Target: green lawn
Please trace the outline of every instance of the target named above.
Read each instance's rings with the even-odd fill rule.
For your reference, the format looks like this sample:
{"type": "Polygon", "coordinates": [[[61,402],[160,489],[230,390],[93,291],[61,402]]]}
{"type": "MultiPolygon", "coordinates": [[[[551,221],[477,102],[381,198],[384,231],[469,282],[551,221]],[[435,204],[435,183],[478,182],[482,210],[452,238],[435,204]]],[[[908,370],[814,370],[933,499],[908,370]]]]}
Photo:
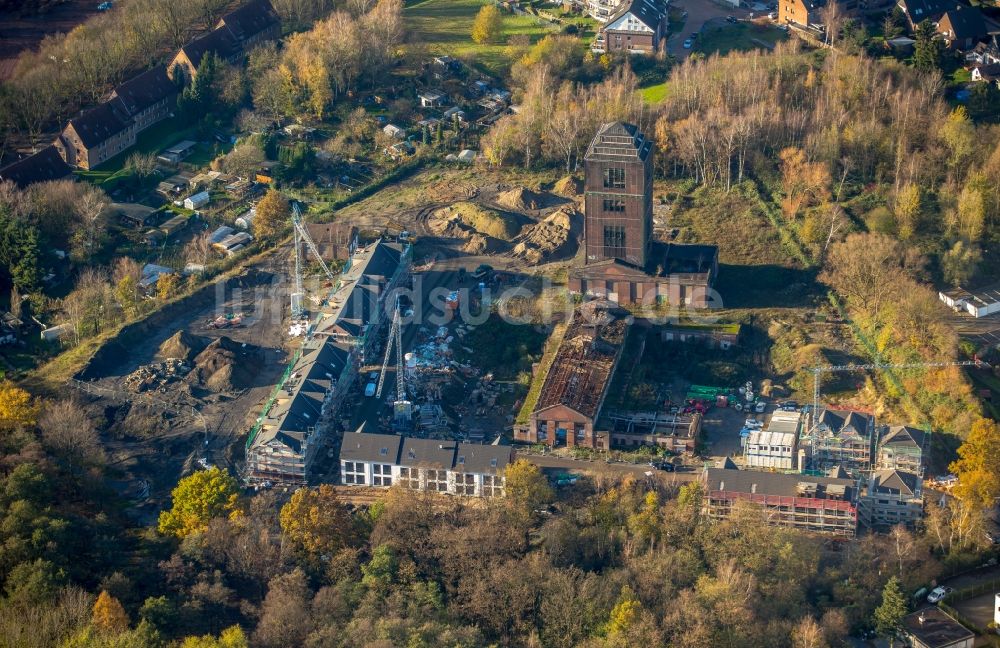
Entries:
{"type": "Polygon", "coordinates": [[[778,42],[787,39],[787,34],[775,26],[763,25],[742,22],[737,24],[724,24],[709,23],[702,29],[695,43],[695,50],[708,54],[715,52],[722,54],[735,50],[748,50],[764,48],[764,44],[772,46],[778,42]]]}
{"type": "Polygon", "coordinates": [[[648,104],[659,104],[665,99],[668,93],[668,84],[665,80],[664,82],[642,88],[640,88],[640,94],[644,102],[648,104]]]}
{"type": "Polygon", "coordinates": [[[415,35],[414,41],[426,43],[433,52],[460,58],[492,75],[505,76],[518,53],[507,46],[507,42],[510,37],[521,34],[528,35],[533,43],[545,35],[556,31],[556,27],[535,17],[504,14],[503,36],[494,44],[478,45],[471,40],[471,30],[476,15],[487,0],[419,0],[407,3],[404,14],[407,31],[415,35]]]}
{"type": "Polygon", "coordinates": [[[158,153],[163,149],[184,139],[190,138],[195,131],[194,126],[188,126],[177,116],[162,121],[152,126],[138,135],[136,145],[121,153],[105,162],[98,167],[99,171],[114,173],[122,169],[128,157],[135,152],[146,152],[158,153]]]}

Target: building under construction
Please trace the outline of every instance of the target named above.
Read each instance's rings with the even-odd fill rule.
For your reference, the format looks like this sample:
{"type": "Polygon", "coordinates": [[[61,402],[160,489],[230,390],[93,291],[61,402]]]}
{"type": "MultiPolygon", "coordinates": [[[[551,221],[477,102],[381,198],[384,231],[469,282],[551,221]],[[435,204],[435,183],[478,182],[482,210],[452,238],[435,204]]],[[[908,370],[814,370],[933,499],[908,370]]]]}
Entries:
{"type": "Polygon", "coordinates": [[[628,312],[611,302],[602,299],[585,303],[576,309],[542,385],[539,397],[526,426],[515,429],[515,440],[530,443],[543,443],[550,445],[581,446],[606,450],[611,446],[608,432],[596,433],[594,426],[599,417],[613,375],[619,360],[632,319],[628,312]]]}
{"type": "Polygon", "coordinates": [[[359,368],[372,353],[381,329],[395,306],[390,294],[409,277],[409,248],[393,243],[378,241],[368,246],[357,249],[330,296],[319,305],[318,312],[309,324],[302,346],[293,356],[288,368],[267,401],[257,422],[250,432],[246,448],[248,482],[303,484],[308,480],[310,468],[319,448],[323,446],[332,418],[341,407],[354,386],[359,368]]]}
{"type": "Polygon", "coordinates": [[[799,446],[805,453],[805,468],[822,471],[838,466],[842,467],[855,476],[870,470],[872,466],[875,424],[874,418],[871,414],[850,410],[836,410],[825,408],[809,422],[800,439],[799,446]]]}
{"type": "Polygon", "coordinates": [[[704,470],[702,478],[704,489],[704,510],[711,519],[724,519],[730,516],[739,502],[745,502],[762,507],[768,524],[839,536],[852,537],[856,535],[858,520],[859,484],[856,479],[848,478],[842,470],[834,469],[831,476],[811,476],[739,470],[730,462],[722,467],[709,467],[704,470]]]}

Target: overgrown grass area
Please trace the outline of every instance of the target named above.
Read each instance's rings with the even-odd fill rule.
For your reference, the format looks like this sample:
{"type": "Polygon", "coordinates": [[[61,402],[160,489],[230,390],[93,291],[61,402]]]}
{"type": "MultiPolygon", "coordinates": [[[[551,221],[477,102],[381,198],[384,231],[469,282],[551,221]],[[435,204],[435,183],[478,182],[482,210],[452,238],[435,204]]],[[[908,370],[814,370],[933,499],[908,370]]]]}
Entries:
{"type": "Polygon", "coordinates": [[[661,103],[666,97],[668,93],[668,82],[665,81],[661,83],[645,87],[639,89],[640,95],[645,103],[655,105],[661,103]]]}
{"type": "Polygon", "coordinates": [[[530,373],[532,363],[538,361],[542,354],[547,336],[543,328],[534,326],[507,322],[495,312],[483,324],[473,327],[455,347],[455,351],[460,360],[474,364],[485,372],[492,372],[497,380],[515,380],[524,372],[530,373]],[[465,351],[462,347],[472,349],[471,353],[465,351]]]}
{"type": "Polygon", "coordinates": [[[735,24],[712,22],[705,25],[701,31],[695,45],[695,50],[707,54],[717,53],[724,54],[736,50],[771,49],[775,44],[788,38],[786,33],[774,26],[742,22],[735,24]]]}
{"type": "Polygon", "coordinates": [[[507,75],[517,53],[515,49],[508,47],[507,42],[510,37],[517,35],[527,35],[533,43],[548,34],[556,31],[556,27],[539,18],[505,13],[501,38],[496,43],[479,45],[471,39],[472,26],[477,13],[488,2],[484,0],[419,0],[407,3],[404,14],[407,31],[413,36],[414,41],[424,43],[433,53],[450,55],[459,58],[489,74],[502,77],[507,75]]]}
{"type": "Polygon", "coordinates": [[[164,120],[152,126],[138,135],[136,145],[117,155],[99,166],[98,170],[112,174],[121,170],[129,156],[137,152],[150,153],[157,153],[161,150],[185,139],[192,139],[196,128],[187,124],[181,117],[176,116],[164,120]]]}

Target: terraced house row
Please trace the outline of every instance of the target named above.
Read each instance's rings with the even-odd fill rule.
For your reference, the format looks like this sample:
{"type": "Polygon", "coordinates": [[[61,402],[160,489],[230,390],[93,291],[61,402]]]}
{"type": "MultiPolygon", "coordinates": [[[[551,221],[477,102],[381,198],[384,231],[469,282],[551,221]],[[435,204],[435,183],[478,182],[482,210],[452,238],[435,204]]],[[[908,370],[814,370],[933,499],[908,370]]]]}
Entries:
{"type": "Polygon", "coordinates": [[[268,0],[253,0],[222,17],[213,30],[182,47],[167,64],[158,65],[126,81],[114,90],[107,101],[69,120],[52,145],[69,166],[87,170],[95,167],[135,145],[139,134],[172,114],[180,88],[194,79],[198,65],[207,56],[213,54],[230,63],[240,60],[252,46],[280,37],[280,19],[268,0]]]}
{"type": "Polygon", "coordinates": [[[356,382],[359,368],[371,354],[386,321],[392,308],[391,293],[408,279],[410,270],[410,249],[399,244],[379,241],[356,250],[333,292],[319,308],[301,348],[293,357],[288,369],[276,387],[248,440],[246,449],[247,479],[253,483],[271,482],[298,485],[306,483],[319,450],[327,439],[332,416],[341,408],[356,382]]]}

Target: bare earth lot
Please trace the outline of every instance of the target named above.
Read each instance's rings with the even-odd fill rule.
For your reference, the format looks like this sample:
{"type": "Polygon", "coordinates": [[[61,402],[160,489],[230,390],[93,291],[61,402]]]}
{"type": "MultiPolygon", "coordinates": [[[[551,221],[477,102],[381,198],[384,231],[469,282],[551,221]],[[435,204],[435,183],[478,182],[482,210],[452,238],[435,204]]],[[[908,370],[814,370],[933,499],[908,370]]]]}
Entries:
{"type": "Polygon", "coordinates": [[[75,382],[95,418],[104,421],[108,450],[125,491],[144,494],[138,510],[152,513],[158,510],[157,500],[165,498],[182,472],[193,468],[196,461],[232,466],[242,458],[242,445],[236,442],[246,433],[285,367],[287,338],[282,319],[286,309],[287,279],[284,274],[287,249],[239,276],[216,283],[150,317],[139,329],[105,346],[75,382]],[[145,389],[137,389],[130,375],[138,369],[163,362],[161,346],[179,331],[208,348],[206,354],[224,349],[214,357],[215,365],[188,360],[191,371],[145,389]],[[219,329],[209,325],[216,317],[242,314],[241,325],[219,329]],[[234,357],[232,369],[224,367],[220,375],[231,380],[212,379],[205,373],[220,364],[220,357],[234,357]]]}

